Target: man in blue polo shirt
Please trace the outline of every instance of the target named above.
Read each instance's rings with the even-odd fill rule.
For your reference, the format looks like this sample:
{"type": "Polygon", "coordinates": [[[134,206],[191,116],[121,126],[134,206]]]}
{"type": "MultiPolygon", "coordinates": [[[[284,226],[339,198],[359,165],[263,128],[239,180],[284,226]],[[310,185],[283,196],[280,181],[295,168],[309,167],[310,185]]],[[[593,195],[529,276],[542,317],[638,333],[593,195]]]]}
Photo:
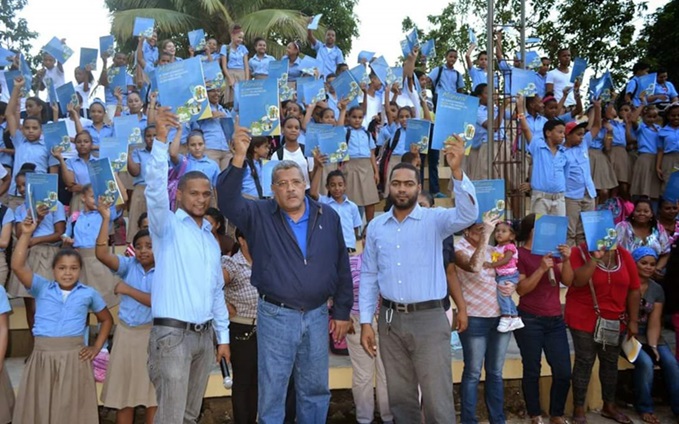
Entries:
{"type": "Polygon", "coordinates": [[[334,30],[330,28],[326,30],[325,37],[325,44],[321,44],[321,42],[314,37],[312,30],[308,30],[308,38],[310,46],[317,52],[316,59],[320,61],[322,64],[320,71],[321,75],[324,77],[336,71],[339,64],[345,64],[343,52],[335,45],[336,39],[336,34],[334,30]]]}

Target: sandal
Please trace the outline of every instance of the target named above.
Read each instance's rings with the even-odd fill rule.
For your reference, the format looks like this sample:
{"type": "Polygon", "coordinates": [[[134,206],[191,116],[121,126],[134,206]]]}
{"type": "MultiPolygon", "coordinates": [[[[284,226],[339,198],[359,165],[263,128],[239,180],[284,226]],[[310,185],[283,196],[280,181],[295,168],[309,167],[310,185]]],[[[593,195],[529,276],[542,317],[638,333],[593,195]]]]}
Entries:
{"type": "Polygon", "coordinates": [[[549,423],[552,424],[569,424],[568,420],[564,417],[562,416],[559,416],[555,417],[550,417],[549,423]]]}
{"type": "Polygon", "coordinates": [[[653,414],[655,413],[643,413],[639,415],[643,422],[653,424],[660,424],[660,420],[653,414]]]}
{"type": "Polygon", "coordinates": [[[587,424],[587,420],[586,416],[577,416],[573,415],[572,418],[572,423],[575,424],[587,424]]]}
{"type": "Polygon", "coordinates": [[[623,424],[632,424],[633,422],[630,418],[620,412],[616,411],[615,415],[611,415],[602,411],[601,414],[602,417],[608,419],[615,421],[618,423],[623,424]]]}

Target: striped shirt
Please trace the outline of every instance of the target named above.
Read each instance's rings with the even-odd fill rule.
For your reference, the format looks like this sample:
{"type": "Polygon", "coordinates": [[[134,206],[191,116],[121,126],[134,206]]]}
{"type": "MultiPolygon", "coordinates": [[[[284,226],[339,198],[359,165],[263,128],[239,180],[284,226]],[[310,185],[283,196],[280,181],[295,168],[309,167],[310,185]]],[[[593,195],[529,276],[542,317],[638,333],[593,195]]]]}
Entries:
{"type": "MultiPolygon", "coordinates": [[[[483,317],[487,318],[500,316],[500,311],[497,299],[497,285],[495,279],[495,271],[491,268],[484,268],[478,273],[470,273],[458,268],[456,269],[458,278],[460,282],[463,297],[466,303],[468,315],[474,317],[483,317]]],[[[456,254],[461,254],[469,258],[473,255],[475,248],[464,238],[454,245],[456,254]]],[[[491,262],[491,256],[492,248],[487,246],[484,262],[491,262]]]]}
{"type": "Polygon", "coordinates": [[[225,286],[225,296],[226,302],[234,306],[239,317],[255,319],[257,315],[258,292],[256,288],[250,284],[251,273],[252,271],[251,266],[240,251],[231,257],[227,256],[222,256],[222,267],[229,273],[230,279],[230,283],[225,286]]]}

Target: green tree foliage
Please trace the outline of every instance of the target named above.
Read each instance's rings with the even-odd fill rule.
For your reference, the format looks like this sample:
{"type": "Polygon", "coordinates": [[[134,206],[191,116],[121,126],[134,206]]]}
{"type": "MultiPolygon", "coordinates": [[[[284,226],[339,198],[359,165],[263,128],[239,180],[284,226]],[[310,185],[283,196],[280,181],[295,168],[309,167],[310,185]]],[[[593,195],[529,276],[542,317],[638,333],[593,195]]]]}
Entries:
{"type": "Polygon", "coordinates": [[[641,36],[641,45],[646,53],[646,59],[655,67],[665,67],[668,71],[669,79],[679,84],[679,43],[676,42],[679,40],[679,0],[672,0],[663,7],[659,9],[647,19],[646,25],[641,36]]]}
{"type": "Polygon", "coordinates": [[[23,54],[29,64],[37,66],[38,57],[34,58],[30,53],[32,46],[31,42],[39,34],[29,30],[27,22],[24,18],[17,18],[16,13],[26,6],[28,0],[2,0],[0,3],[0,45],[11,50],[20,50],[23,54]]]}

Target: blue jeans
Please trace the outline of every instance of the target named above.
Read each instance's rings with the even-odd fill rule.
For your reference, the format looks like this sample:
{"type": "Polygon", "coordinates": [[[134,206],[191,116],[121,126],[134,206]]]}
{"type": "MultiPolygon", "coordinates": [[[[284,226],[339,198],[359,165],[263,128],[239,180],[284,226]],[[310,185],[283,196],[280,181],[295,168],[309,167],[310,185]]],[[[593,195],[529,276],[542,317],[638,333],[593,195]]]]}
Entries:
{"type": "Polygon", "coordinates": [[[330,398],[328,379],[329,360],[328,355],[329,346],[328,331],[328,307],[324,304],[311,311],[299,311],[283,308],[261,300],[258,305],[257,326],[258,372],[258,411],[260,424],[279,424],[284,421],[286,396],[290,376],[293,375],[297,400],[296,407],[298,424],[326,422],[330,398]]]}
{"type": "Polygon", "coordinates": [[[503,409],[504,397],[504,387],[502,374],[505,357],[511,333],[501,333],[497,331],[499,317],[489,318],[469,317],[467,330],[459,334],[463,349],[464,368],[461,385],[461,424],[478,423],[476,410],[478,387],[480,380],[482,367],[484,367],[486,375],[485,384],[485,400],[489,415],[490,424],[506,422],[503,409]]]}
{"type": "MultiPolygon", "coordinates": [[[[511,296],[503,296],[499,290],[497,290],[497,298],[501,313],[501,315],[506,316],[517,316],[518,312],[513,300],[511,296]]],[[[507,275],[496,275],[496,283],[499,285],[508,282],[515,285],[518,284],[519,275],[517,271],[515,274],[507,275]]]]}
{"type": "MultiPolygon", "coordinates": [[[[639,414],[650,413],[654,411],[651,393],[653,384],[654,370],[653,362],[649,354],[642,350],[634,364],[634,384],[635,408],[639,414]]],[[[657,349],[660,357],[660,367],[663,374],[670,401],[672,411],[675,415],[679,415],[679,366],[668,345],[663,343],[658,345],[657,349]]]]}
{"type": "Polygon", "coordinates": [[[541,373],[541,360],[543,349],[552,373],[552,382],[550,392],[550,402],[549,413],[551,417],[559,417],[564,415],[565,404],[570,387],[571,371],[570,353],[565,323],[562,316],[547,317],[534,315],[519,311],[525,327],[513,332],[521,353],[523,368],[522,388],[528,414],[532,417],[541,415],[539,391],[539,380],[541,373]]]}

